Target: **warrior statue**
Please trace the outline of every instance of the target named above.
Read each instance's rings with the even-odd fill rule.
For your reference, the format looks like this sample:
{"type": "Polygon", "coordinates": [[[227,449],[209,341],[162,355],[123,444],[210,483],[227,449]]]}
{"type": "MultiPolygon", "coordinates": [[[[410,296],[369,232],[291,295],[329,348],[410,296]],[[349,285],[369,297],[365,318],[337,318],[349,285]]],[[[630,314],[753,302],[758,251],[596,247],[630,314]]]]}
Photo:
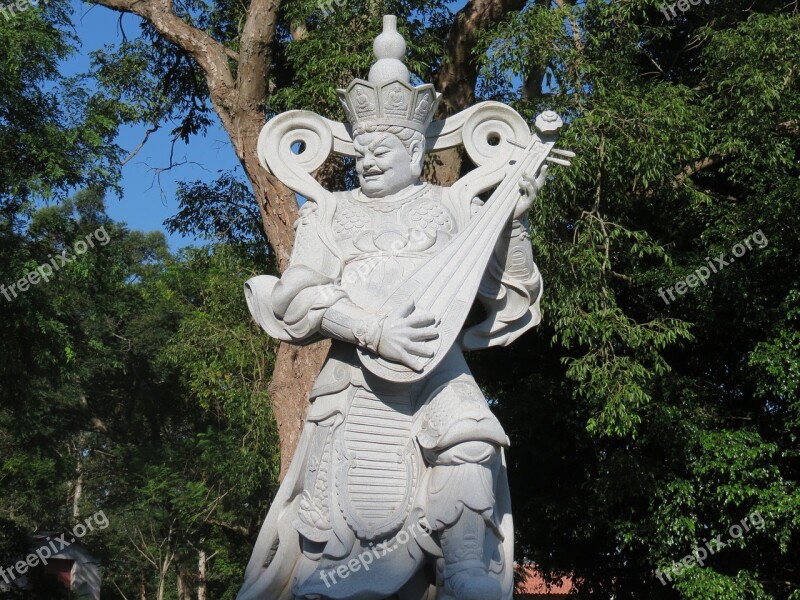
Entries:
{"type": "Polygon", "coordinates": [[[275,117],[264,127],[259,142],[260,163],[307,200],[301,207],[290,265],[279,279],[264,275],[249,280],[244,288],[253,317],[272,337],[300,345],[330,337],[331,350],[311,392],[305,427],[293,461],[268,514],[251,559],[238,600],[332,599],[369,600],[511,600],[513,589],[513,531],[504,453],[509,441],[467,366],[462,351],[509,344],[540,321],[541,278],[532,256],[527,213],[547,174],[546,160],[567,166],[570,153],[552,148],[561,120],[550,111],[538,116],[536,134],[514,110],[497,102],[483,102],[450,118],[431,123],[440,97],[430,84],[413,87],[404,60],[405,42],[396,30],[396,18],[388,15],[373,48],[377,59],[366,80],[356,79],[338,94],[350,125],[337,123],[307,111],[292,111],[275,117]],[[450,188],[420,181],[426,151],[462,145],[477,167],[450,188]],[[310,176],[332,152],[354,157],[360,188],[330,193],[310,176]],[[474,326],[463,328],[475,299],[481,302],[486,317],[474,326]]]}

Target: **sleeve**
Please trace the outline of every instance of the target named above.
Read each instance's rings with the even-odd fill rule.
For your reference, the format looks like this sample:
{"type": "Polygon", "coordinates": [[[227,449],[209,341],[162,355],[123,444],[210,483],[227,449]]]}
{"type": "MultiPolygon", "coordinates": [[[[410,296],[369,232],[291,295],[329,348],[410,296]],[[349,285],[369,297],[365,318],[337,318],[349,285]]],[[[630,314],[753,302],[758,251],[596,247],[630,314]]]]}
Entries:
{"type": "Polygon", "coordinates": [[[320,331],[322,319],[326,310],[347,295],[339,284],[341,273],[341,261],[325,243],[320,234],[321,221],[319,207],[313,202],[307,201],[300,210],[300,215],[295,225],[296,235],[290,264],[280,279],[272,276],[263,275],[252,278],[245,283],[245,296],[252,316],[269,335],[283,341],[301,345],[312,343],[322,338],[320,331]]]}
{"type": "MultiPolygon", "coordinates": [[[[478,298],[488,315],[482,322],[465,330],[462,335],[461,346],[466,350],[475,350],[495,346],[504,346],[511,343],[528,330],[541,322],[540,300],[543,289],[541,276],[533,258],[527,219],[523,221],[513,220],[498,241],[495,250],[486,270],[478,292],[478,298]]],[[[473,200],[473,214],[482,208],[482,202],[473,200]]]]}

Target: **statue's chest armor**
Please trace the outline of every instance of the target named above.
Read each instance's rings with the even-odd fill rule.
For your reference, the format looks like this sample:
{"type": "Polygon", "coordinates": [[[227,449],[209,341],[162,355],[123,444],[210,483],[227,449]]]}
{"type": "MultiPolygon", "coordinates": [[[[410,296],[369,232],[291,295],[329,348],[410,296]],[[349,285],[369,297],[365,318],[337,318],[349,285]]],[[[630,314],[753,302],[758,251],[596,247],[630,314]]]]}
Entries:
{"type": "Polygon", "coordinates": [[[416,196],[391,203],[377,201],[368,203],[359,201],[350,194],[343,194],[338,199],[332,223],[332,232],[344,264],[342,284],[353,300],[365,307],[379,302],[432,256],[441,251],[457,232],[457,220],[441,199],[441,188],[429,186],[416,196]]]}
{"type": "Polygon", "coordinates": [[[456,226],[455,219],[441,201],[441,191],[428,186],[428,193],[422,192],[416,197],[390,203],[377,201],[369,203],[360,201],[348,194],[339,197],[332,224],[334,238],[347,259],[361,253],[388,252],[396,254],[403,252],[417,252],[428,253],[434,246],[438,237],[449,240],[455,232],[456,226]]]}

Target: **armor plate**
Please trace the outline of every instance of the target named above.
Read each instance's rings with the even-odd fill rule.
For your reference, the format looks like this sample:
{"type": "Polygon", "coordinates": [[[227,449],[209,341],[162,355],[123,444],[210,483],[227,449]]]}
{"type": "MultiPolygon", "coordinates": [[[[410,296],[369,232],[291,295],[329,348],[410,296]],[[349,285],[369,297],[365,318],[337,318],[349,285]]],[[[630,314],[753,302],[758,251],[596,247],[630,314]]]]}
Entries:
{"type": "Polygon", "coordinates": [[[368,390],[358,387],[355,392],[345,424],[338,430],[335,450],[337,458],[336,486],[339,505],[343,516],[358,538],[369,541],[382,538],[399,530],[407,515],[417,482],[418,454],[411,436],[413,401],[409,395],[381,395],[380,400],[368,390]]]}
{"type": "Polygon", "coordinates": [[[330,226],[343,266],[341,285],[353,302],[365,309],[375,311],[382,305],[387,294],[443,248],[458,228],[456,218],[442,201],[442,189],[426,184],[418,192],[398,200],[365,202],[357,199],[353,192],[336,193],[336,206],[330,226]]]}

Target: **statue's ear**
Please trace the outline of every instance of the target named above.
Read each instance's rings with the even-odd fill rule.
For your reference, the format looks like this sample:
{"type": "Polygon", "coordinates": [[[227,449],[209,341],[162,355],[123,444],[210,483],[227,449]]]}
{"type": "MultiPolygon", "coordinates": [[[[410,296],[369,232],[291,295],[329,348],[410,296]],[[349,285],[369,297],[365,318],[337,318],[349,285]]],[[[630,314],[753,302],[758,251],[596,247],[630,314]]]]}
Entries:
{"type": "Polygon", "coordinates": [[[424,158],[424,142],[415,139],[411,143],[409,150],[411,158],[411,165],[412,169],[418,176],[422,173],[424,158]]]}

